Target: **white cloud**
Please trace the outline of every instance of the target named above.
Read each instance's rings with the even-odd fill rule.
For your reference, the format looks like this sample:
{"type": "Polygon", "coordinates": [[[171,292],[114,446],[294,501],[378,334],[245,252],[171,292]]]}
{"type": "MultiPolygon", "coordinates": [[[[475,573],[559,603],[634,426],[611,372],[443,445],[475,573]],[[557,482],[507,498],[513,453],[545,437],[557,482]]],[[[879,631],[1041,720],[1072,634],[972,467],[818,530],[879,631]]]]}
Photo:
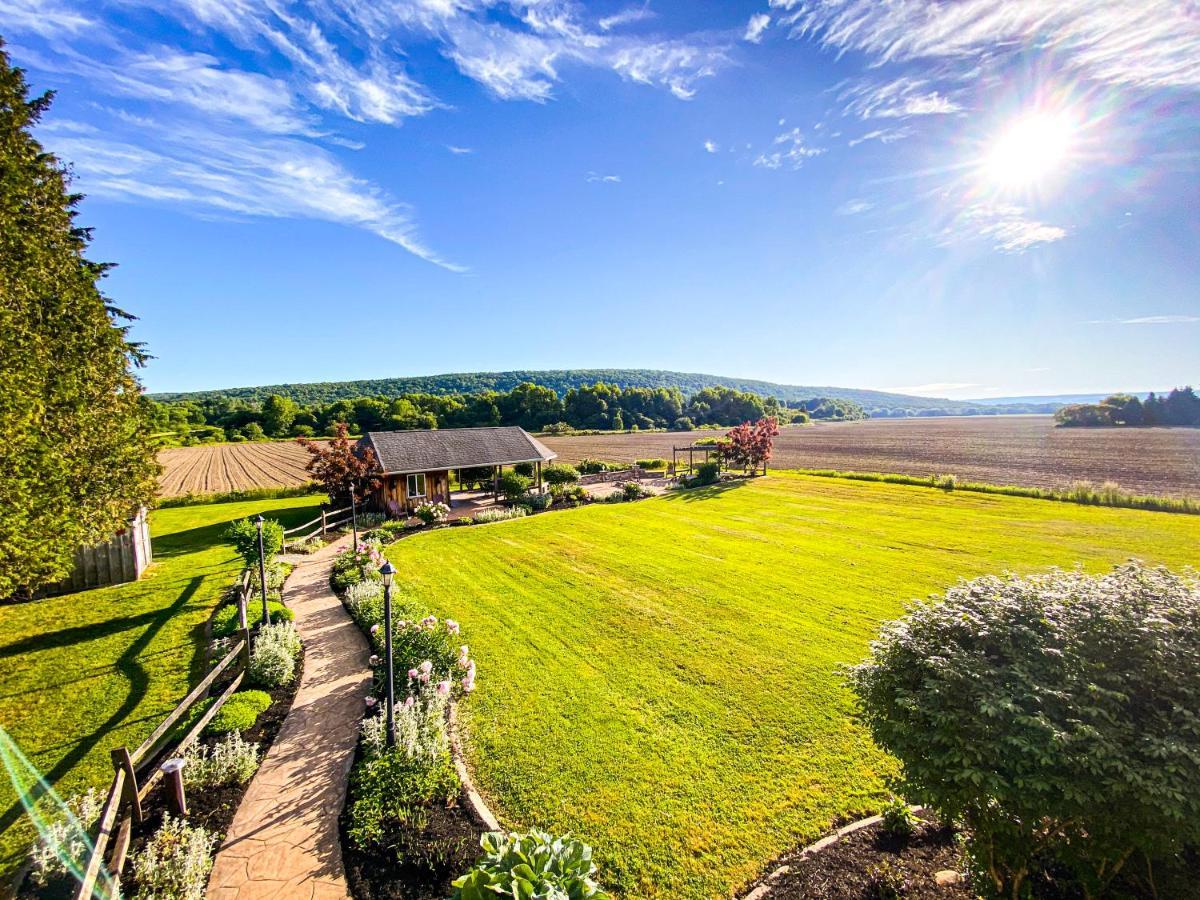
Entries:
{"type": "Polygon", "coordinates": [[[764,34],[771,22],[771,16],[762,12],[751,16],[747,24],[743,37],[745,41],[756,44],[761,42],[764,34]]]}
{"type": "Polygon", "coordinates": [[[640,7],[631,7],[598,20],[598,24],[601,30],[606,32],[618,27],[643,21],[654,18],[655,13],[646,6],[640,7]]]}
{"type": "Polygon", "coordinates": [[[876,129],[848,141],[848,146],[853,147],[869,141],[877,141],[886,145],[912,136],[914,132],[909,126],[890,129],[876,129]]]}
{"type": "Polygon", "coordinates": [[[957,222],[943,234],[945,244],[966,238],[981,237],[991,240],[996,248],[1003,252],[1023,252],[1038,245],[1056,242],[1067,236],[1067,231],[1059,226],[1047,224],[1029,217],[1023,208],[1001,204],[975,204],[967,208],[958,218],[957,222]]]}
{"type": "Polygon", "coordinates": [[[1188,315],[1156,315],[1123,319],[1103,320],[1092,320],[1086,324],[1147,325],[1182,324],[1190,324],[1200,322],[1200,316],[1188,315]]]}
{"type": "Polygon", "coordinates": [[[586,177],[586,181],[590,183],[613,183],[611,184],[621,183],[621,176],[613,174],[601,174],[594,172],[589,172],[586,177]]]}
{"type": "Polygon", "coordinates": [[[680,41],[662,41],[653,43],[628,44],[616,50],[611,63],[613,69],[628,79],[646,84],[658,84],[666,87],[679,99],[690,100],[695,94],[695,84],[699,79],[715,75],[718,69],[728,61],[725,51],[719,47],[699,46],[680,41]]]}
{"type": "Polygon", "coordinates": [[[799,128],[793,128],[792,130],[778,135],[772,143],[779,149],[758,156],[754,161],[753,165],[774,170],[787,166],[793,169],[799,169],[806,160],[820,155],[825,152],[823,148],[815,148],[807,145],[805,138],[799,128]]]}
{"type": "Polygon", "coordinates": [[[454,145],[447,145],[446,149],[452,154],[457,155],[462,155],[471,154],[475,152],[473,148],[454,145]]]}
{"type": "Polygon", "coordinates": [[[162,135],[165,144],[152,150],[119,139],[75,137],[51,141],[53,151],[73,161],[81,189],[91,195],[129,201],[148,200],[173,202],[214,212],[284,218],[310,218],[361,228],[379,235],[423,259],[456,272],[463,268],[445,260],[421,242],[406,206],[389,201],[380,190],[346,171],[331,154],[309,143],[286,138],[265,138],[252,134],[236,136],[189,130],[162,135]]]}
{"type": "Polygon", "coordinates": [[[0,0],[0,19],[4,24],[4,30],[10,37],[12,32],[32,33],[48,38],[57,38],[73,35],[99,26],[96,22],[87,15],[51,0],[0,0]]]}
{"type": "Polygon", "coordinates": [[[711,154],[715,154],[719,152],[719,147],[713,140],[706,140],[703,145],[707,153],[711,154]]]}
{"type": "Polygon", "coordinates": [[[862,119],[883,118],[905,118],[930,115],[943,115],[961,111],[962,107],[935,89],[930,88],[927,81],[904,76],[882,83],[864,81],[853,84],[843,90],[838,98],[845,103],[845,111],[862,119]]]}
{"type": "Polygon", "coordinates": [[[514,31],[495,25],[485,26],[473,23],[458,28],[451,34],[452,46],[444,51],[463,73],[483,85],[500,99],[519,99],[543,102],[551,98],[553,86],[558,77],[554,64],[563,51],[560,42],[514,31]]]}
{"type": "Polygon", "coordinates": [[[1155,87],[1200,87],[1200,29],[1193,4],[1176,0],[1056,0],[1052,3],[1029,0],[960,0],[954,3],[913,0],[885,3],[874,0],[826,0],[814,3],[803,0],[770,0],[772,7],[784,11],[781,22],[790,27],[792,37],[814,36],[823,45],[842,51],[862,51],[881,63],[933,58],[968,62],[985,54],[1016,53],[1035,47],[1050,51],[1067,65],[1101,81],[1155,87]]]}
{"type": "Polygon", "coordinates": [[[874,204],[868,201],[861,199],[852,199],[840,205],[836,211],[838,215],[847,216],[860,214],[868,211],[874,208],[874,204]]]}

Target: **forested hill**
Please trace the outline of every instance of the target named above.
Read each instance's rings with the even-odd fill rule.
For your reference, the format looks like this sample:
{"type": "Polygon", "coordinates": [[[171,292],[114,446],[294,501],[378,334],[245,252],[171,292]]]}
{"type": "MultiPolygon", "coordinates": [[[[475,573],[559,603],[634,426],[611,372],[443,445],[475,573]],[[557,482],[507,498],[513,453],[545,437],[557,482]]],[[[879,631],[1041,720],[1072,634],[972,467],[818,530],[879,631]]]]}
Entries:
{"type": "MultiPolygon", "coordinates": [[[[856,401],[873,415],[968,414],[977,410],[977,405],[960,401],[903,395],[878,391],[836,387],[788,385],[756,380],[702,374],[640,369],[576,369],[469,373],[299,384],[284,384],[195,392],[150,394],[158,402],[228,398],[259,402],[272,395],[287,397],[305,405],[353,399],[366,396],[395,396],[418,393],[443,394],[472,394],[490,390],[505,392],[526,381],[551,388],[561,396],[571,389],[601,381],[623,387],[677,388],[687,397],[706,387],[723,386],[764,396],[773,396],[785,403],[827,397],[856,401]]],[[[1053,412],[1058,405],[1023,404],[1010,412],[1053,412]]],[[[999,410],[992,408],[983,411],[993,414],[999,410]]]]}

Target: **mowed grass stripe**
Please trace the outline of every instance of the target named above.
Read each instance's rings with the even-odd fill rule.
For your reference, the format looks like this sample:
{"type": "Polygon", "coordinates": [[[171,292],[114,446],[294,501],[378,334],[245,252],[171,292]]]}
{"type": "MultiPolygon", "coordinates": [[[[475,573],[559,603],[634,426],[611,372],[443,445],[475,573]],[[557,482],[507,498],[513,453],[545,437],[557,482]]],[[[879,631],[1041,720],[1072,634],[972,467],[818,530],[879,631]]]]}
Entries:
{"type": "Polygon", "coordinates": [[[508,824],[575,832],[595,844],[607,881],[630,897],[722,897],[751,879],[776,855],[823,832],[835,818],[874,812],[895,766],[851,720],[852,702],[836,672],[863,657],[881,621],[898,616],[906,602],[944,589],[962,577],[1081,564],[1098,571],[1132,556],[1179,566],[1196,562],[1200,520],[1191,516],[1092,507],[983,494],[949,494],[922,488],[776,473],[749,483],[675,494],[635,504],[599,506],[468,529],[445,529],[401,541],[388,550],[404,587],[440,615],[460,620],[480,666],[479,689],[463,710],[479,784],[508,824]]]}

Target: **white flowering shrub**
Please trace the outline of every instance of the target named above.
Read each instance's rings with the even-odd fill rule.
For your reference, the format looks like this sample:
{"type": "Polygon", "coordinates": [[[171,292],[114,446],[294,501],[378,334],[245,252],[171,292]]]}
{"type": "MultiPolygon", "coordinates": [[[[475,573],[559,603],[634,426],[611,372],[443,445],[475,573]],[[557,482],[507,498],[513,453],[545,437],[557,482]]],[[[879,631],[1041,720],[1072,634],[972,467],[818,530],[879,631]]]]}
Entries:
{"type": "Polygon", "coordinates": [[[191,745],[184,754],[185,764],[183,771],[185,786],[190,789],[201,789],[246,783],[252,777],[259,764],[260,744],[252,742],[246,742],[236,730],[211,747],[197,744],[191,745]]]}
{"type": "Polygon", "coordinates": [[[428,526],[444,520],[450,515],[451,510],[445,503],[439,502],[427,502],[419,505],[414,512],[415,516],[428,526]]]}
{"type": "Polygon", "coordinates": [[[523,506],[516,506],[509,509],[497,508],[483,510],[473,516],[474,524],[485,524],[525,517],[530,514],[528,509],[523,506]]]}
{"type": "Polygon", "coordinates": [[[213,863],[212,850],[217,838],[202,827],[189,826],[184,820],[167,815],[158,829],[131,861],[137,885],[136,900],[203,900],[213,863]]]}
{"type": "Polygon", "coordinates": [[[361,727],[361,744],[364,757],[369,760],[376,759],[382,755],[386,748],[386,716],[381,714],[363,719],[361,727]]]}
{"type": "Polygon", "coordinates": [[[99,818],[105,800],[93,787],[85,793],[72,797],[65,802],[66,810],[58,820],[50,824],[30,851],[32,868],[29,875],[36,884],[44,885],[52,878],[82,869],[90,848],[88,831],[99,818]]]}
{"type": "Polygon", "coordinates": [[[351,613],[357,620],[365,615],[369,618],[374,618],[372,614],[377,608],[382,619],[382,605],[384,590],[382,582],[378,581],[361,581],[346,588],[344,595],[345,603],[351,613]]]}
{"type": "Polygon", "coordinates": [[[289,683],[295,676],[296,662],[301,650],[300,639],[293,623],[288,621],[262,626],[253,644],[248,672],[249,678],[253,683],[270,688],[289,683]]]}
{"type": "Polygon", "coordinates": [[[420,681],[419,675],[414,679],[410,674],[410,694],[395,708],[395,719],[397,747],[411,757],[434,759],[448,752],[449,743],[446,727],[446,710],[450,697],[450,682],[420,681]]]}

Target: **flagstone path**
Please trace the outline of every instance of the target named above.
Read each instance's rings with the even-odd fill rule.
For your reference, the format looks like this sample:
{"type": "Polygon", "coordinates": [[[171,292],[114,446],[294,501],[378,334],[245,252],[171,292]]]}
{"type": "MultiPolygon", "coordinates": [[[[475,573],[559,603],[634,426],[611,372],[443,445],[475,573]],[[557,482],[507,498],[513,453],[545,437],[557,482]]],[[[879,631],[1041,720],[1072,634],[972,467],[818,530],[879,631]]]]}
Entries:
{"type": "Polygon", "coordinates": [[[310,556],[296,558],[297,565],[286,584],[286,598],[305,646],[304,670],[293,706],[245,795],[215,861],[206,896],[215,900],[256,900],[260,898],[348,898],[337,820],[342,809],[364,704],[370,685],[369,646],[327,583],[333,556],[350,542],[345,538],[310,556]]]}

